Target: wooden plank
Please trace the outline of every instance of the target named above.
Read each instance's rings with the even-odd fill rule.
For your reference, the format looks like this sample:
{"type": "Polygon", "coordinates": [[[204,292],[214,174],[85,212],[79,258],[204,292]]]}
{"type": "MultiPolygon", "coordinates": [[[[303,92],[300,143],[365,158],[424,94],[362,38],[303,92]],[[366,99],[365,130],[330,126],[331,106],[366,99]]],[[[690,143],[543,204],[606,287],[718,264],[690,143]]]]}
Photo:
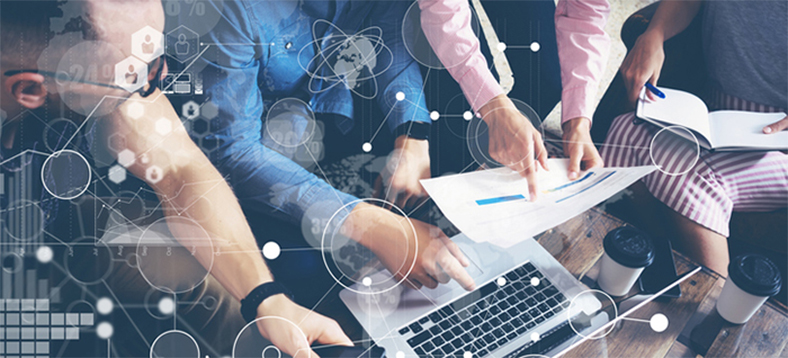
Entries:
{"type": "Polygon", "coordinates": [[[701,356],[695,354],[693,350],[680,342],[676,341],[667,353],[665,357],[670,358],[696,358],[701,356]]]}
{"type": "Polygon", "coordinates": [[[707,354],[708,357],[732,356],[747,357],[775,357],[784,355],[788,342],[785,338],[788,334],[788,317],[769,303],[761,307],[747,323],[742,325],[736,325],[726,322],[707,354]]]}

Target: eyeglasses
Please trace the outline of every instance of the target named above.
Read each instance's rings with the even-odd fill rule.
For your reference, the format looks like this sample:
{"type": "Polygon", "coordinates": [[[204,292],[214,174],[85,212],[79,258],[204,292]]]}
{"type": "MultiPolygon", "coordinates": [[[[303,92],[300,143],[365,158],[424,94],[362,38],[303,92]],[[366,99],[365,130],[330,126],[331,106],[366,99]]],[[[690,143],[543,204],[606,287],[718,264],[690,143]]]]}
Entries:
{"type": "MultiPolygon", "coordinates": [[[[56,72],[28,69],[21,69],[19,70],[10,70],[3,73],[6,76],[11,76],[22,73],[34,73],[53,78],[59,82],[74,82],[121,90],[127,90],[124,88],[116,85],[80,79],[71,78],[67,73],[63,72],[54,73],[56,72]]],[[[142,88],[131,93],[137,93],[144,97],[150,96],[159,86],[164,68],[166,59],[162,56],[154,60],[156,69],[152,80],[148,81],[149,87],[146,89],[142,88]]]]}

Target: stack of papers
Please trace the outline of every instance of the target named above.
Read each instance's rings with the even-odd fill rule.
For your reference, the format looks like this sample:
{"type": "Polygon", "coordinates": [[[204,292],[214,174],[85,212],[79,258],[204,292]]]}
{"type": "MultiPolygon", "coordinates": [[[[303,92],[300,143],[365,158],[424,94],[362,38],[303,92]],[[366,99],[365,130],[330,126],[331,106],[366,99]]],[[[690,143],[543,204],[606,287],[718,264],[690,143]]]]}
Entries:
{"type": "Polygon", "coordinates": [[[541,170],[537,173],[538,196],[536,200],[530,201],[527,181],[520,174],[505,167],[422,180],[422,185],[444,214],[453,224],[471,239],[477,242],[488,242],[506,248],[556,226],[587,210],[610,197],[655,170],[655,166],[620,168],[597,168],[581,173],[577,180],[568,180],[568,159],[548,159],[549,171],[541,170]]]}

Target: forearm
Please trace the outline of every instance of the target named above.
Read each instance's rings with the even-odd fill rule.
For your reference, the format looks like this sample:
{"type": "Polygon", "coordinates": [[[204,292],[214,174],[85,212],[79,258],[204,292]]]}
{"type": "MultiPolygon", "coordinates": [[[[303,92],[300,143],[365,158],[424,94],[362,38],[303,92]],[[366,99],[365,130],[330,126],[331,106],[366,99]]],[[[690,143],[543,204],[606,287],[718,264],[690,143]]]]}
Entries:
{"type": "MultiPolygon", "coordinates": [[[[196,153],[186,166],[172,172],[155,186],[167,216],[185,216],[198,220],[201,226],[211,237],[211,245],[196,245],[195,256],[230,293],[238,299],[242,299],[254,288],[262,283],[274,280],[265,263],[244,215],[230,187],[195,146],[196,153]],[[211,255],[214,259],[211,265],[211,255]]],[[[169,227],[178,241],[192,237],[189,232],[184,232],[182,224],[169,227]]],[[[181,242],[186,246],[190,242],[181,242]]]]}
{"type": "Polygon", "coordinates": [[[662,1],[652,19],[646,32],[651,35],[660,37],[664,42],[686,29],[700,10],[701,5],[701,1],[662,1]]]}

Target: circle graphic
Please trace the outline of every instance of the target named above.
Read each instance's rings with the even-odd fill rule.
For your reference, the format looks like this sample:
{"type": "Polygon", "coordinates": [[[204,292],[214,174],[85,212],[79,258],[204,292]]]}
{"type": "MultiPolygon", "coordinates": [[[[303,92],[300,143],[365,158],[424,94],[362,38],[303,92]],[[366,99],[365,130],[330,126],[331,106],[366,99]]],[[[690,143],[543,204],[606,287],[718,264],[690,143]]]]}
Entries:
{"type": "Polygon", "coordinates": [[[207,277],[214,261],[214,251],[212,241],[208,233],[194,220],[181,216],[169,216],[158,220],[146,228],[142,234],[136,250],[138,268],[144,279],[153,287],[163,292],[174,294],[186,293],[201,284],[207,277]],[[207,262],[207,270],[197,259],[198,254],[207,262]],[[202,253],[207,248],[210,254],[206,255],[202,253]]]}
{"type": "Polygon", "coordinates": [[[159,358],[163,357],[172,358],[200,358],[200,350],[196,341],[191,335],[186,332],[178,330],[171,330],[163,333],[156,338],[150,348],[150,358],[159,358]]]}
{"type": "MultiPolygon", "coordinates": [[[[282,324],[292,327],[294,332],[298,332],[297,336],[291,338],[295,341],[300,341],[306,347],[310,347],[306,336],[298,326],[292,322],[284,318],[276,316],[264,316],[253,320],[243,327],[236,337],[233,344],[232,353],[232,358],[290,358],[291,356],[281,351],[269,340],[261,335],[259,327],[274,324],[282,324]]],[[[299,358],[310,358],[312,355],[310,350],[298,351],[295,356],[299,358]]]]}
{"type": "MultiPolygon", "coordinates": [[[[493,159],[489,153],[489,139],[488,135],[489,131],[486,122],[478,116],[473,115],[467,128],[467,144],[472,157],[480,166],[483,165],[489,168],[494,168],[503,166],[502,164],[493,159]]],[[[544,139],[545,135],[541,120],[535,110],[529,105],[517,99],[512,99],[514,106],[524,117],[530,121],[532,125],[540,134],[544,139]]],[[[485,115],[489,116],[497,111],[508,109],[508,107],[494,108],[485,115]]],[[[533,165],[538,165],[534,158],[533,165]]],[[[536,159],[538,153],[533,153],[536,159]]],[[[526,158],[521,158],[518,162],[522,161],[526,158]]]]}
{"type": "Polygon", "coordinates": [[[668,328],[669,322],[668,318],[662,313],[657,313],[652,316],[649,321],[650,328],[656,332],[663,332],[668,328]]]}
{"type": "Polygon", "coordinates": [[[75,281],[87,285],[95,284],[107,278],[111,272],[113,265],[111,249],[104,242],[93,237],[83,237],[71,243],[66,251],[64,260],[66,271],[75,281]]]}
{"type": "Polygon", "coordinates": [[[3,271],[9,273],[15,273],[21,271],[23,264],[23,260],[21,256],[16,253],[11,252],[9,253],[5,253],[2,258],[2,263],[1,261],[3,271]]]}
{"type": "Polygon", "coordinates": [[[41,179],[44,187],[48,193],[57,198],[63,200],[69,200],[74,199],[82,195],[88,188],[90,184],[92,175],[90,165],[83,155],[75,151],[66,149],[53,153],[44,161],[41,172],[41,179]]]}
{"type": "Polygon", "coordinates": [[[44,212],[37,203],[25,199],[12,202],[2,213],[3,226],[6,233],[13,238],[19,241],[28,241],[39,236],[44,231],[45,216],[44,212]]]}
{"type": "Polygon", "coordinates": [[[263,247],[262,251],[265,258],[269,260],[273,260],[279,257],[281,250],[280,246],[275,242],[273,241],[268,241],[263,247]]]}
{"type": "Polygon", "coordinates": [[[96,329],[96,333],[98,337],[104,339],[110,339],[114,331],[113,327],[110,323],[106,322],[102,322],[97,325],[96,329]]]}
{"type": "MultiPolygon", "coordinates": [[[[351,291],[361,294],[384,293],[392,290],[403,282],[415,266],[418,249],[418,243],[415,239],[417,235],[413,224],[402,209],[385,200],[374,198],[367,198],[352,201],[344,205],[331,216],[324,228],[321,243],[321,250],[325,267],[337,283],[351,291]],[[350,238],[354,233],[343,225],[353,215],[358,215],[359,211],[356,207],[352,212],[349,208],[363,202],[375,206],[390,207],[407,222],[407,226],[401,226],[404,242],[395,249],[404,250],[403,260],[395,271],[399,275],[393,275],[388,271],[373,272],[369,264],[356,272],[345,272],[340,262],[344,256],[350,254],[346,248],[353,247],[354,241],[350,238]],[[343,282],[342,278],[346,278],[366,289],[360,290],[343,282]],[[408,241],[406,229],[412,233],[413,243],[408,241]],[[369,278],[368,285],[364,285],[363,278],[369,278]],[[343,221],[339,223],[338,217],[346,217],[343,221]],[[414,258],[409,257],[411,246],[414,258]],[[410,265],[406,264],[410,261],[410,265]]],[[[366,232],[374,228],[366,227],[357,229],[366,232]]],[[[369,261],[375,257],[364,257],[357,259],[369,261]]],[[[370,255],[371,251],[361,251],[370,255]]]]}
{"type": "Polygon", "coordinates": [[[567,319],[570,326],[575,333],[585,338],[596,340],[602,338],[611,333],[615,325],[610,325],[610,327],[598,337],[593,337],[584,335],[575,327],[571,318],[583,312],[588,316],[598,313],[604,309],[608,309],[612,307],[613,315],[609,320],[614,320],[618,315],[618,309],[616,304],[612,297],[603,291],[594,289],[589,289],[581,292],[573,297],[567,310],[567,319]]]}
{"type": "Polygon", "coordinates": [[[669,126],[661,129],[653,136],[649,148],[649,156],[652,162],[657,168],[662,173],[669,176],[680,176],[685,174],[692,170],[697,163],[700,157],[700,147],[698,139],[692,131],[682,126],[669,126]]]}
{"type": "Polygon", "coordinates": [[[98,299],[96,303],[96,310],[99,314],[106,315],[110,314],[114,308],[114,304],[113,301],[106,297],[101,297],[103,298],[98,299]]]}
{"type": "Polygon", "coordinates": [[[52,259],[54,254],[52,249],[48,246],[40,246],[36,251],[36,257],[39,262],[45,264],[51,262],[52,259]]]}
{"type": "Polygon", "coordinates": [[[264,136],[263,140],[271,141],[277,145],[287,148],[292,148],[297,147],[306,143],[314,136],[317,123],[313,112],[308,104],[302,100],[297,98],[284,98],[274,103],[267,112],[266,119],[264,123],[264,136]]]}

